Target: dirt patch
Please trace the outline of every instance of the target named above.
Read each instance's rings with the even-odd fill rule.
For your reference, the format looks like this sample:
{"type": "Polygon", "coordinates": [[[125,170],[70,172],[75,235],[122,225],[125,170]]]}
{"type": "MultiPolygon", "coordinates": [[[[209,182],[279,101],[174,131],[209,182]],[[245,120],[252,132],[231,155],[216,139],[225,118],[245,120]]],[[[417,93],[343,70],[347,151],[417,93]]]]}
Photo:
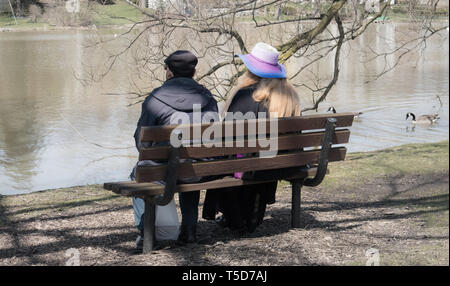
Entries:
{"type": "MultiPolygon", "coordinates": [[[[381,265],[449,265],[449,174],[448,167],[439,171],[415,173],[394,173],[390,175],[370,176],[362,183],[329,185],[325,184],[316,188],[302,188],[301,229],[290,229],[291,194],[289,185],[280,183],[277,195],[277,203],[268,206],[264,222],[254,233],[240,236],[220,227],[211,221],[200,220],[198,227],[199,244],[178,246],[173,243],[164,243],[159,250],[147,255],[136,253],[134,249],[134,241],[137,235],[134,225],[131,199],[123,198],[106,191],[100,186],[88,186],[48,191],[17,196],[0,197],[0,265],[70,265],[78,255],[81,265],[225,265],[230,266],[253,265],[364,265],[373,254],[367,253],[368,249],[375,249],[381,265]]],[[[342,179],[338,166],[329,176],[332,182],[335,175],[342,179]]],[[[352,161],[350,156],[349,166],[361,158],[352,161]]]]}
{"type": "Polygon", "coordinates": [[[74,193],[89,193],[98,197],[74,206],[69,204],[52,206],[47,209],[37,201],[2,198],[0,238],[0,265],[65,265],[73,256],[70,249],[78,250],[81,265],[363,265],[367,262],[366,251],[371,248],[379,250],[381,265],[448,265],[449,236],[448,219],[448,172],[425,177],[420,175],[397,178],[375,180],[363,188],[337,190],[331,194],[325,190],[304,188],[302,195],[302,229],[290,229],[290,193],[287,186],[281,187],[276,203],[268,207],[264,223],[252,234],[239,236],[208,221],[200,220],[198,233],[200,241],[197,245],[177,246],[172,243],[165,243],[160,250],[148,255],[136,254],[134,250],[134,240],[137,234],[133,226],[131,201],[113,196],[97,187],[71,188],[66,197],[74,193]]]}

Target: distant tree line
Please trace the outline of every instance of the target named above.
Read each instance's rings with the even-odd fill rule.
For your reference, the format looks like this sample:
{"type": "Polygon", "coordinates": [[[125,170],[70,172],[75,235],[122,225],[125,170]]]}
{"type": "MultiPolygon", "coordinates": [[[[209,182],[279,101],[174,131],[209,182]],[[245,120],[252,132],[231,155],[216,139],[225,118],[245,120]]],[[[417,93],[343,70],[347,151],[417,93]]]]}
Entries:
{"type": "MultiPolygon", "coordinates": [[[[68,0],[11,0],[11,3],[14,10],[16,16],[29,16],[30,10],[35,9],[30,7],[38,7],[42,14],[47,7],[53,7],[57,5],[61,5],[68,0]]],[[[82,0],[80,1],[96,2],[103,5],[108,5],[115,4],[115,0],[82,0]]],[[[146,1],[144,0],[135,0],[138,1],[146,1]]]]}

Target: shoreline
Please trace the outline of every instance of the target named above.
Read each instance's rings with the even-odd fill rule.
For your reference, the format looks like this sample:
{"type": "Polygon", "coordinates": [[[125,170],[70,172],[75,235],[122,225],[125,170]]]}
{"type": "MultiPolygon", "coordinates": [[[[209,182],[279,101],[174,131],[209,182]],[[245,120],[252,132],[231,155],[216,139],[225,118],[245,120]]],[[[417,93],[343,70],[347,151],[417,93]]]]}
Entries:
{"type": "Polygon", "coordinates": [[[109,30],[123,30],[131,28],[133,24],[127,25],[115,25],[96,27],[95,25],[87,26],[55,26],[48,24],[43,25],[45,26],[27,27],[10,27],[0,26],[0,33],[5,32],[41,32],[64,31],[88,31],[109,30]]]}
{"type": "MultiPolygon", "coordinates": [[[[26,23],[31,25],[29,26],[23,27],[23,24],[16,25],[4,26],[0,25],[0,33],[9,32],[41,32],[64,31],[90,31],[113,30],[125,30],[130,29],[133,25],[133,23],[128,24],[106,25],[99,25],[98,27],[94,24],[87,26],[63,26],[51,25],[47,23],[26,23]]],[[[389,19],[385,21],[381,20],[376,20],[373,24],[384,24],[388,23],[399,24],[411,24],[415,22],[408,20],[393,19],[389,19]]],[[[449,21],[447,17],[442,19],[434,19],[433,22],[436,23],[445,23],[448,25],[449,21]]],[[[252,23],[249,21],[244,21],[241,23],[252,23]]]]}
{"type": "MultiPolygon", "coordinates": [[[[364,154],[374,154],[384,152],[387,150],[396,149],[401,149],[410,146],[419,146],[423,145],[425,146],[431,144],[444,144],[449,142],[448,140],[439,141],[430,143],[417,143],[405,144],[386,148],[369,151],[359,152],[347,152],[346,158],[344,162],[345,162],[354,156],[358,157],[364,154]]],[[[4,197],[19,196],[34,194],[39,193],[49,192],[57,190],[66,190],[75,188],[92,187],[103,187],[103,184],[85,184],[81,185],[78,185],[63,187],[50,188],[46,189],[32,191],[23,193],[13,194],[1,194],[0,192],[0,197],[4,197]]],[[[115,181],[120,181],[119,179],[115,181]]]]}

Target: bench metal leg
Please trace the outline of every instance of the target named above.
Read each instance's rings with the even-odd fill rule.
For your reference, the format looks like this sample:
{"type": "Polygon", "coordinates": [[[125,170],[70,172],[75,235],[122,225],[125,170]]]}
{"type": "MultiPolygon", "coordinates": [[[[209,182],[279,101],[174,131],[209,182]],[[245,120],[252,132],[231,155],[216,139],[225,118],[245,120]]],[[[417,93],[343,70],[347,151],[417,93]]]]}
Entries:
{"type": "Polygon", "coordinates": [[[300,213],[301,197],[301,193],[302,181],[300,180],[294,180],[292,183],[292,198],[291,219],[291,224],[292,228],[300,228],[300,213]]]}
{"type": "Polygon", "coordinates": [[[152,251],[154,247],[155,239],[155,222],[156,214],[155,209],[156,211],[156,205],[146,198],[145,201],[144,224],[143,252],[144,254],[152,251]]]}

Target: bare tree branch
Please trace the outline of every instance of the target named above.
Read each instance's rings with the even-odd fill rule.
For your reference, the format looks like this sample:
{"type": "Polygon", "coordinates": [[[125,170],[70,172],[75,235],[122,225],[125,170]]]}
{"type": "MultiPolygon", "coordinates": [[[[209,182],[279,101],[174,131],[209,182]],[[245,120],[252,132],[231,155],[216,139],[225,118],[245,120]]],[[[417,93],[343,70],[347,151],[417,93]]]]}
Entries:
{"type": "MultiPolygon", "coordinates": [[[[366,12],[358,0],[349,0],[318,1],[314,3],[285,0],[230,0],[214,1],[214,6],[208,6],[211,1],[201,0],[188,1],[190,13],[185,13],[185,8],[172,1],[163,9],[156,11],[142,9],[128,0],[124,0],[130,5],[139,10],[146,18],[133,24],[115,39],[102,39],[85,47],[91,49],[103,50],[107,54],[103,69],[87,64],[82,77],[78,76],[83,84],[100,80],[110,72],[120,59],[128,59],[135,72],[130,81],[133,91],[124,94],[139,96],[144,96],[147,90],[164,81],[162,66],[163,58],[176,49],[189,49],[195,52],[202,61],[202,66],[199,70],[196,79],[214,92],[218,98],[225,99],[237,80],[245,71],[245,67],[240,59],[234,56],[239,53],[244,54],[249,52],[249,47],[257,41],[267,41],[278,49],[280,62],[294,68],[288,71],[290,80],[295,81],[295,86],[311,91],[313,96],[312,105],[304,108],[303,111],[316,110],[326,98],[338,80],[340,67],[343,63],[341,52],[344,45],[366,34],[369,28],[375,24],[378,17],[386,16],[390,10],[390,0],[380,5],[380,11],[373,14],[366,12]],[[334,51],[332,78],[326,78],[326,85],[321,84],[322,78],[312,69],[329,59],[334,51]],[[110,52],[102,47],[109,47],[114,41],[126,39],[126,43],[118,50],[110,52]],[[135,81],[147,82],[148,86],[140,87],[135,81]]],[[[393,47],[387,44],[380,52],[366,46],[370,54],[367,64],[377,59],[385,59],[385,67],[375,75],[375,79],[393,70],[410,53],[426,46],[427,40],[449,26],[436,23],[437,0],[429,0],[420,13],[415,12],[417,6],[410,4],[409,11],[412,23],[417,29],[413,31],[414,35],[400,41],[393,47]],[[391,57],[395,57],[395,61],[388,61],[391,57]]]]}
{"type": "Polygon", "coordinates": [[[339,38],[336,49],[334,63],[334,74],[332,79],[321,96],[315,101],[313,106],[311,107],[303,108],[302,112],[310,110],[315,110],[317,111],[319,104],[325,99],[332,88],[336,83],[338,79],[339,75],[340,54],[343,42],[344,42],[345,34],[342,22],[338,14],[337,13],[334,17],[336,23],[338,27],[339,33],[339,38]]]}

